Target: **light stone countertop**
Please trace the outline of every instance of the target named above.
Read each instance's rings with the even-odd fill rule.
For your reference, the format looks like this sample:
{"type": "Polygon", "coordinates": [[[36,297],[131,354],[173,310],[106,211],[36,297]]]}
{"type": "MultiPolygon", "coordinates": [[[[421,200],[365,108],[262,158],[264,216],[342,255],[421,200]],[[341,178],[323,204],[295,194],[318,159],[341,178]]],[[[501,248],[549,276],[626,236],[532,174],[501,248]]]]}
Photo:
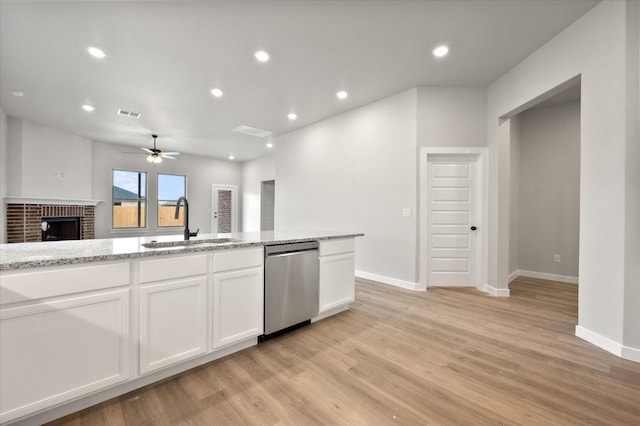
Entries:
{"type": "Polygon", "coordinates": [[[363,233],[354,233],[323,231],[299,230],[301,231],[273,231],[221,234],[203,234],[191,238],[190,241],[197,241],[224,238],[239,240],[225,243],[209,243],[182,245],[159,248],[145,248],[140,244],[152,242],[179,242],[183,240],[182,235],[119,238],[6,244],[0,244],[0,271],[32,268],[36,267],[72,264],[154,256],[231,249],[306,241],[348,238],[363,236],[363,233]]]}

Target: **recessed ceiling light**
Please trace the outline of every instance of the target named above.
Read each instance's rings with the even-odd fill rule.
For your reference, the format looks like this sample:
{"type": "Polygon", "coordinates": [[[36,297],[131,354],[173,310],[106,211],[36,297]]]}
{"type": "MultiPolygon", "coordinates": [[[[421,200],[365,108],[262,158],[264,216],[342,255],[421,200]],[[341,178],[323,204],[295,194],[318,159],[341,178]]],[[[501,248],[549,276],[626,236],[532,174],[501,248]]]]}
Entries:
{"type": "Polygon", "coordinates": [[[22,97],[24,96],[24,92],[17,90],[12,90],[11,93],[14,96],[18,97],[22,97]]]}
{"type": "Polygon", "coordinates": [[[222,90],[221,90],[217,88],[211,90],[212,95],[216,97],[221,97],[223,94],[222,90]]]}
{"type": "Polygon", "coordinates": [[[336,95],[337,97],[342,100],[342,99],[346,99],[348,96],[347,92],[343,91],[340,91],[336,93],[336,95]]]}
{"type": "Polygon", "coordinates": [[[82,106],[82,109],[87,112],[91,112],[95,110],[95,108],[93,106],[86,104],[82,106]]]}
{"type": "Polygon", "coordinates": [[[256,51],[254,55],[258,61],[263,62],[264,62],[268,61],[270,57],[268,53],[265,51],[259,50],[261,51],[256,51]]]}
{"type": "Polygon", "coordinates": [[[434,56],[440,58],[445,56],[448,54],[449,48],[445,45],[441,45],[434,48],[432,52],[434,56]]]}
{"type": "Polygon", "coordinates": [[[297,114],[293,113],[289,113],[288,116],[289,120],[296,120],[297,118],[297,114]]]}
{"type": "Polygon", "coordinates": [[[91,46],[92,47],[88,47],[87,50],[91,56],[95,57],[96,58],[102,58],[106,57],[106,54],[99,48],[91,46]]]}
{"type": "Polygon", "coordinates": [[[235,158],[233,154],[230,154],[228,157],[229,160],[234,160],[235,158]]]}
{"type": "Polygon", "coordinates": [[[273,143],[269,141],[269,142],[266,143],[266,147],[268,148],[272,148],[273,147],[273,143]]]}

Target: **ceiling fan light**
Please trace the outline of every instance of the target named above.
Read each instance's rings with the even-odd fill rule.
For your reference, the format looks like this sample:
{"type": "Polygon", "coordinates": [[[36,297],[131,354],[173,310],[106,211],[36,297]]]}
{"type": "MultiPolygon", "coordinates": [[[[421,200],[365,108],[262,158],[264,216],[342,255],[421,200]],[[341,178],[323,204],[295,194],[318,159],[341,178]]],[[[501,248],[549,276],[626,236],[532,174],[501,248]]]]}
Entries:
{"type": "Polygon", "coordinates": [[[154,156],[150,155],[147,157],[147,161],[149,162],[153,162],[153,157],[154,156]]]}

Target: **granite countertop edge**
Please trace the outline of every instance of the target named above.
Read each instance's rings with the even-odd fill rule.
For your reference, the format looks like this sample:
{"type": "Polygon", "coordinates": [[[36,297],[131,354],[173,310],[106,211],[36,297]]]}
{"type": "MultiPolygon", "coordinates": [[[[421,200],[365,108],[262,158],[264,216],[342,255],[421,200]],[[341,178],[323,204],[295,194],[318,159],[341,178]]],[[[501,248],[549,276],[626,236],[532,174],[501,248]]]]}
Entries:
{"type": "MultiPolygon", "coordinates": [[[[292,243],[308,241],[314,241],[362,237],[364,233],[328,233],[321,236],[310,231],[308,236],[302,236],[287,238],[261,238],[257,240],[242,241],[218,244],[214,243],[197,244],[151,249],[140,248],[129,252],[100,254],[87,253],[76,255],[67,255],[53,258],[30,256],[28,260],[11,260],[5,261],[6,253],[11,252],[12,244],[5,244],[1,245],[3,253],[0,263],[0,271],[22,270],[26,269],[49,266],[68,265],[119,260],[162,256],[214,251],[263,246],[267,245],[292,243]]],[[[43,248],[55,248],[50,241],[43,243],[26,243],[33,247],[40,244],[48,245],[43,248]]],[[[242,240],[242,234],[233,234],[234,239],[242,240]]],[[[79,240],[80,245],[85,241],[98,241],[96,240],[79,240]]],[[[147,237],[148,241],[154,237],[147,237]]],[[[41,252],[43,246],[39,246],[41,252]]]]}

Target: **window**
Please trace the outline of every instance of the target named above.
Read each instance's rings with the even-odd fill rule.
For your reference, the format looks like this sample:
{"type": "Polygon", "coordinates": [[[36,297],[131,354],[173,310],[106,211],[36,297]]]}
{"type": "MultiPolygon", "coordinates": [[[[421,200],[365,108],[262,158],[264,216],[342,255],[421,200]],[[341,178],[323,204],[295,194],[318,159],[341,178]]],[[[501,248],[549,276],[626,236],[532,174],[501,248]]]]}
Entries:
{"type": "Polygon", "coordinates": [[[175,219],[176,200],[181,197],[186,195],[186,176],[166,174],[158,174],[158,227],[169,227],[184,226],[184,204],[181,204],[178,219],[175,219]]]}
{"type": "Polygon", "coordinates": [[[129,228],[146,228],[146,172],[113,170],[112,189],[112,225],[114,229],[129,228]]]}

